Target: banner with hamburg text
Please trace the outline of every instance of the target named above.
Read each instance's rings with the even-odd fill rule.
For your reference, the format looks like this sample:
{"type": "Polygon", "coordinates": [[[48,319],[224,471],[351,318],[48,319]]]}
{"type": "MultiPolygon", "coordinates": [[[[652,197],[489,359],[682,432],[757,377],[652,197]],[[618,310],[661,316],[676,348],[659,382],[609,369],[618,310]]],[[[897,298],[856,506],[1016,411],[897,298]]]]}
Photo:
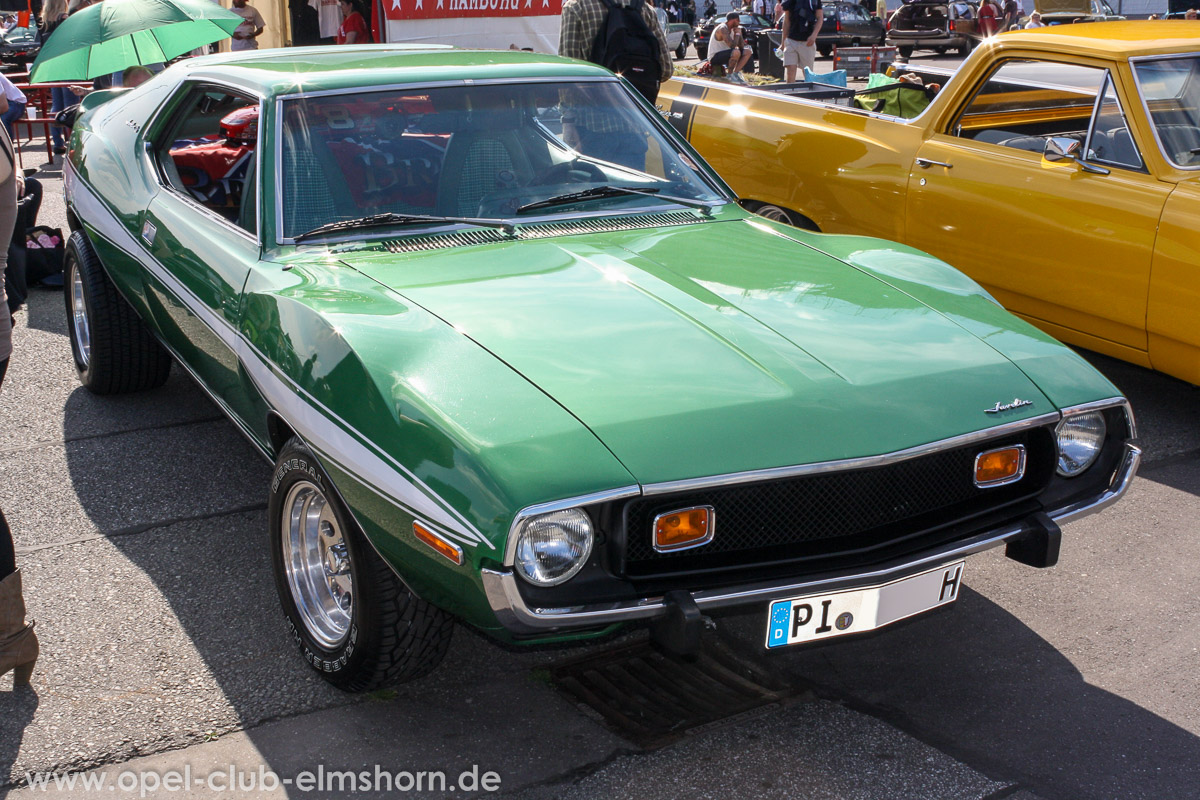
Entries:
{"type": "Polygon", "coordinates": [[[557,53],[562,0],[382,0],[389,42],[421,44],[448,44],[463,48],[482,49],[530,49],[544,53],[557,53]]]}

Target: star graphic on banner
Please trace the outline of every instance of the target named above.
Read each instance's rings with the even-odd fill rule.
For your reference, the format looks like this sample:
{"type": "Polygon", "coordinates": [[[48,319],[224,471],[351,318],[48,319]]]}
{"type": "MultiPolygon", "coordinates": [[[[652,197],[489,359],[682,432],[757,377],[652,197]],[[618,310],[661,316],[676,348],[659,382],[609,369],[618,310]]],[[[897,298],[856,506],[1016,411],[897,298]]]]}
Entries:
{"type": "Polygon", "coordinates": [[[437,8],[440,9],[444,8],[444,0],[437,0],[437,8]]]}
{"type": "Polygon", "coordinates": [[[391,9],[394,10],[402,10],[400,4],[400,0],[392,0],[392,4],[391,9]]]}
{"type": "Polygon", "coordinates": [[[549,0],[543,0],[543,8],[548,7],[549,5],[549,0]]]}
{"type": "Polygon", "coordinates": [[[532,6],[532,0],[526,0],[525,5],[526,8],[531,8],[532,6]]]}
{"type": "Polygon", "coordinates": [[[416,0],[415,9],[423,10],[423,0],[416,0]]]}

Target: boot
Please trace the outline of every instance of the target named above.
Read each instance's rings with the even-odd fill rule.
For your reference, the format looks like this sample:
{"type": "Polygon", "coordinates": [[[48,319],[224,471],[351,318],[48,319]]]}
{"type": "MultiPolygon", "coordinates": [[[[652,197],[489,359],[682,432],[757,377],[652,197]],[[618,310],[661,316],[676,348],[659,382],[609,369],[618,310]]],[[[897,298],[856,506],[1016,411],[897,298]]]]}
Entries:
{"type": "Polygon", "coordinates": [[[33,629],[33,623],[25,624],[25,607],[22,594],[20,570],[4,578],[0,583],[0,677],[10,670],[14,670],[14,685],[28,684],[39,653],[38,641],[33,629]]]}

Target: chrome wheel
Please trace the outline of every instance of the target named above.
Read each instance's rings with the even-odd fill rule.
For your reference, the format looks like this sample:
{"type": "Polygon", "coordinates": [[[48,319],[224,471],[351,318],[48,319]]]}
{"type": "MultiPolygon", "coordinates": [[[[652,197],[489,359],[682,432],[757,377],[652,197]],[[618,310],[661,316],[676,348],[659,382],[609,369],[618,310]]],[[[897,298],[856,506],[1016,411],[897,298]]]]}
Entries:
{"type": "Polygon", "coordinates": [[[91,348],[91,335],[82,277],[77,265],[72,265],[71,275],[72,327],[81,367],[86,370],[90,362],[91,348]]]}
{"type": "Polygon", "coordinates": [[[777,206],[767,204],[761,206],[754,211],[756,214],[770,220],[788,224],[792,224],[790,216],[787,211],[777,206]]]}
{"type": "Polygon", "coordinates": [[[353,609],[354,596],[349,553],[342,529],[322,489],[308,481],[302,480],[292,486],[281,509],[282,554],[288,585],[300,618],[308,632],[318,643],[330,649],[336,648],[348,636],[353,609]]]}

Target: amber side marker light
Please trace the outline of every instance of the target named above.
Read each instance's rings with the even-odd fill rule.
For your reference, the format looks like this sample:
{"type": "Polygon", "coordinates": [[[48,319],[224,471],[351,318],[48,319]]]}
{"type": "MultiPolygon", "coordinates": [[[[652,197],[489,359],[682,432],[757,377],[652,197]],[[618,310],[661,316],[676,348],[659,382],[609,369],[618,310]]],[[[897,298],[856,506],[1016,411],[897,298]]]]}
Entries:
{"type": "Polygon", "coordinates": [[[698,506],[658,515],[654,521],[654,549],[659,552],[667,552],[692,548],[706,544],[712,540],[715,528],[715,510],[710,506],[698,506]]]}
{"type": "Polygon", "coordinates": [[[1025,448],[1021,444],[983,452],[975,456],[974,481],[976,486],[984,488],[1006,485],[1020,480],[1024,475],[1026,460],[1025,448]]]}
{"type": "Polygon", "coordinates": [[[428,529],[418,522],[413,522],[413,528],[416,538],[457,565],[463,565],[463,553],[461,548],[428,529]]]}

